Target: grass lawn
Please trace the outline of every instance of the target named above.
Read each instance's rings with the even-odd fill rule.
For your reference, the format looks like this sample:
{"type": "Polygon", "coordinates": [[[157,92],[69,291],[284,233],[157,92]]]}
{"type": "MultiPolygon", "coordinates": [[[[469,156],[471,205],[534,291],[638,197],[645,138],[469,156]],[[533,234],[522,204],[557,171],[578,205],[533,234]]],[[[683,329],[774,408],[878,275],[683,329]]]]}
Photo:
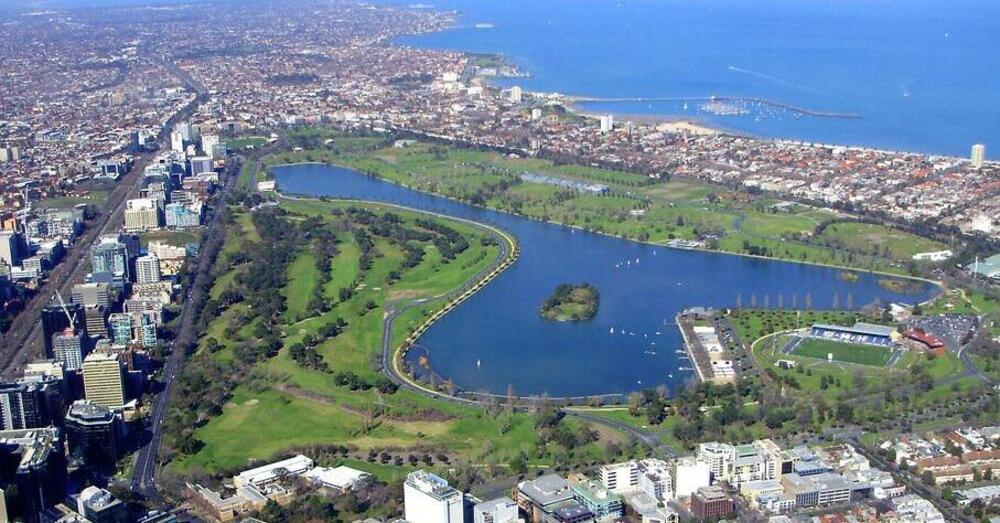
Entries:
{"type": "Polygon", "coordinates": [[[175,231],[165,230],[146,232],[140,235],[140,243],[145,246],[152,242],[160,242],[172,246],[183,247],[191,243],[199,243],[200,239],[200,235],[197,231],[185,230],[177,230],[175,231]]]}
{"type": "Polygon", "coordinates": [[[925,252],[939,251],[948,248],[945,244],[884,226],[876,224],[847,222],[832,224],[823,231],[822,239],[828,240],[836,245],[855,249],[861,251],[878,249],[884,252],[889,251],[893,258],[901,260],[911,259],[914,254],[925,252]]]}
{"type": "Polygon", "coordinates": [[[893,353],[889,348],[858,344],[847,343],[813,338],[804,338],[795,349],[793,353],[800,356],[828,360],[828,354],[833,354],[833,361],[882,367],[887,364],[893,353]]]}
{"type": "Polygon", "coordinates": [[[288,266],[288,285],[285,291],[287,302],[286,317],[294,321],[305,313],[315,289],[319,282],[319,272],[316,267],[316,257],[308,250],[303,252],[288,266]]]}

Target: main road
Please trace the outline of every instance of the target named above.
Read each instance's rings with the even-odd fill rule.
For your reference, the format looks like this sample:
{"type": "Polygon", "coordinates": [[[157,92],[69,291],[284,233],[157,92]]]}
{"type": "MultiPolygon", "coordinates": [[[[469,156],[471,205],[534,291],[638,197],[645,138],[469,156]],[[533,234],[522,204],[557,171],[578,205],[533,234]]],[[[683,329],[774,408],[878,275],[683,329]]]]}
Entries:
{"type": "Polygon", "coordinates": [[[155,398],[147,423],[150,434],[149,441],[136,453],[131,489],[149,498],[154,497],[157,491],[155,481],[160,444],[162,440],[162,423],[168,410],[177,375],[189,350],[197,340],[196,315],[204,301],[209,288],[208,281],[213,263],[224,238],[225,197],[238,174],[240,161],[231,162],[221,180],[221,187],[215,198],[214,213],[211,217],[202,245],[205,246],[199,257],[196,276],[183,299],[184,305],[180,315],[178,332],[172,343],[172,349],[165,362],[160,374],[164,388],[155,398]]]}

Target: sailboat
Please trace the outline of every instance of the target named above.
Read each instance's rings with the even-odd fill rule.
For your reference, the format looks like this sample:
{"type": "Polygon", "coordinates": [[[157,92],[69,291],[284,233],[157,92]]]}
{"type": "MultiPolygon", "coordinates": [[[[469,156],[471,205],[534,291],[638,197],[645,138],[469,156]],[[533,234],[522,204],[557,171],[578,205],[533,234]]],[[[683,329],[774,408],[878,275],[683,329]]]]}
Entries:
{"type": "Polygon", "coordinates": [[[477,363],[476,364],[477,368],[481,368],[481,359],[477,359],[477,363]]]}
{"type": "Polygon", "coordinates": [[[614,329],[612,326],[610,329],[610,334],[614,334],[614,329]]]}

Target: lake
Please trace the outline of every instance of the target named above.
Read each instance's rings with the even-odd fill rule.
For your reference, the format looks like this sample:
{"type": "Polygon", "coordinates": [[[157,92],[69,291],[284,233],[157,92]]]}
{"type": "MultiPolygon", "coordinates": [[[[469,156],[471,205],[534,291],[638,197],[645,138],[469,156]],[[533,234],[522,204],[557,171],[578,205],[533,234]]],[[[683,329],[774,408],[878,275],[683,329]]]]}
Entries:
{"type": "Polygon", "coordinates": [[[694,306],[726,307],[734,305],[740,295],[745,306],[754,297],[759,305],[766,299],[775,307],[782,296],[788,306],[794,295],[801,306],[809,293],[816,308],[829,308],[836,294],[843,305],[849,295],[858,306],[875,300],[913,302],[928,298],[937,288],[929,283],[919,295],[902,295],[879,288],[875,275],[863,274],[852,284],[840,279],[840,269],[714,253],[663,248],[577,230],[477,207],[415,191],[347,169],[321,165],[309,164],[274,168],[273,172],[283,193],[358,199],[392,203],[494,225],[516,236],[523,250],[520,259],[512,267],[429,329],[418,341],[429,353],[434,372],[451,379],[462,389],[503,394],[511,384],[518,395],[576,396],[621,393],[664,384],[672,388],[683,385],[694,373],[679,368],[693,366],[682,354],[682,340],[673,320],[679,310],[694,306]],[[600,309],[593,319],[577,323],[545,321],[539,315],[539,306],[559,283],[585,283],[593,284],[600,292],[600,309]]]}
{"type": "Polygon", "coordinates": [[[987,154],[995,159],[1000,142],[1000,35],[1000,2],[977,0],[839,0],[833,1],[767,0],[439,0],[431,3],[435,9],[459,11],[459,24],[450,30],[401,38],[396,42],[418,47],[502,54],[533,76],[511,82],[530,90],[599,97],[757,97],[813,110],[857,114],[861,119],[802,117],[763,104],[737,104],[741,115],[721,115],[701,110],[703,103],[661,102],[586,104],[585,110],[623,114],[664,115],[700,120],[717,127],[760,136],[967,156],[973,143],[987,143],[987,154]]]}

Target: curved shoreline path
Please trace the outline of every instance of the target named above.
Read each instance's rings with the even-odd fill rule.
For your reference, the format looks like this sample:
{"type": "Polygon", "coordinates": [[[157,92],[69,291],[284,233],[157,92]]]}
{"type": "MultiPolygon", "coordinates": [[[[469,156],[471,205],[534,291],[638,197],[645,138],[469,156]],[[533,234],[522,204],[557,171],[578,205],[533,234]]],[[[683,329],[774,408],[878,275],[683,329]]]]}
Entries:
{"type": "Polygon", "coordinates": [[[862,272],[856,283],[841,281],[841,269],[644,244],[482,208],[414,190],[351,170],[316,164],[277,167],[271,170],[285,194],[360,200],[392,204],[487,225],[513,236],[520,248],[519,261],[495,276],[497,281],[463,298],[462,304],[437,317],[435,324],[419,332],[419,345],[431,352],[435,373],[449,379],[466,394],[505,395],[511,385],[516,396],[576,397],[623,394],[663,384],[675,389],[693,377],[673,317],[679,310],[695,306],[729,307],[737,301],[758,306],[813,302],[813,308],[829,308],[834,301],[867,304],[875,300],[917,302],[935,293],[937,287],[926,282],[921,293],[907,296],[879,288],[877,275],[862,272]],[[594,319],[578,322],[549,322],[538,316],[538,307],[555,285],[569,282],[589,282],[601,292],[601,307],[594,319]]]}

